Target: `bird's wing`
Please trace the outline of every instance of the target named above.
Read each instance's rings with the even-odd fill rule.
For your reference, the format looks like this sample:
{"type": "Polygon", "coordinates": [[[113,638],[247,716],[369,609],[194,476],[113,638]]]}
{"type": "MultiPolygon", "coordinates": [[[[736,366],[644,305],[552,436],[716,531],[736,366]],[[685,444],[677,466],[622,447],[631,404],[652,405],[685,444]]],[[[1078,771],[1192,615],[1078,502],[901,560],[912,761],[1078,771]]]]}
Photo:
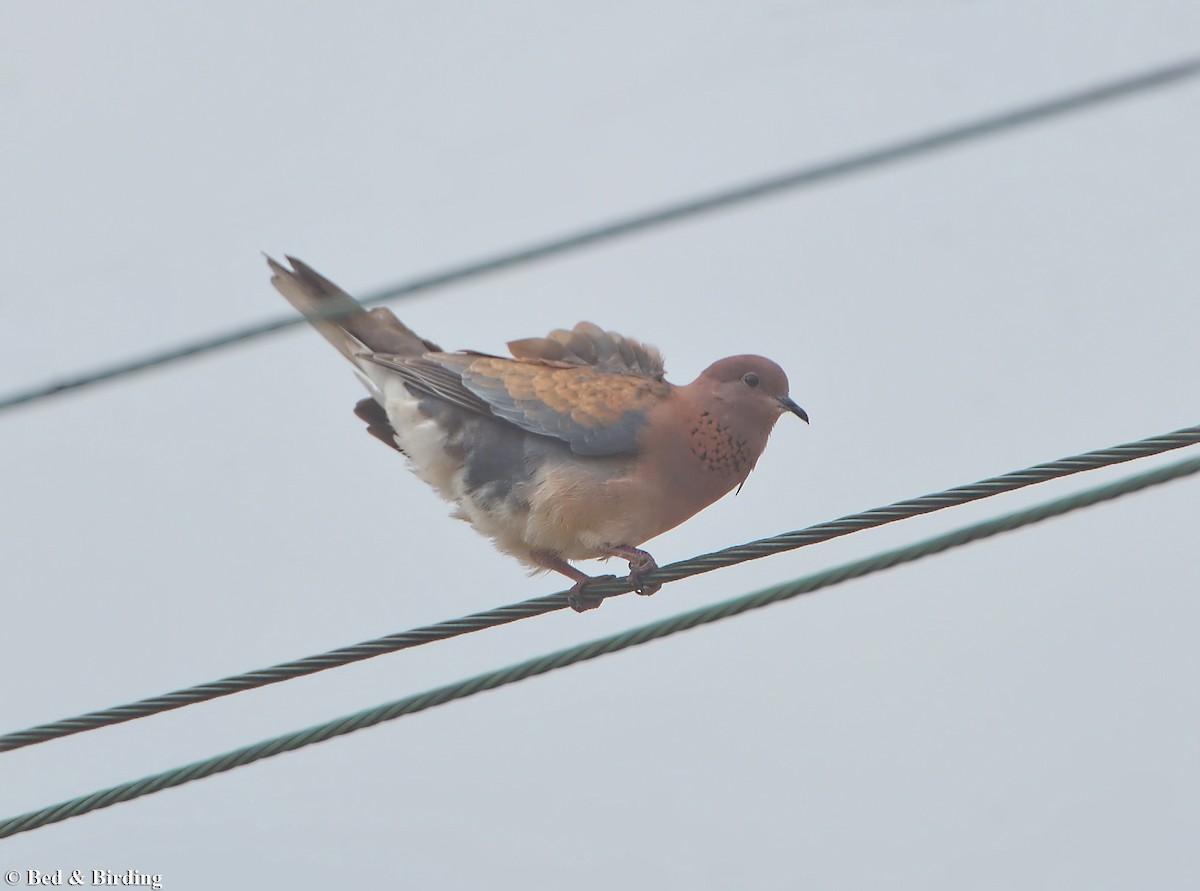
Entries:
{"type": "Polygon", "coordinates": [[[371,354],[366,359],[395,371],[414,389],[474,412],[494,416],[534,434],[555,438],[567,443],[575,453],[588,456],[627,454],[637,451],[639,433],[651,408],[668,395],[670,384],[640,375],[610,373],[595,367],[557,360],[525,361],[473,353],[429,353],[421,357],[394,356],[371,354]]]}
{"type": "Polygon", "coordinates": [[[663,359],[659,351],[654,347],[603,329],[589,322],[580,322],[571,330],[557,329],[544,338],[530,338],[509,342],[508,347],[513,356],[520,360],[558,362],[595,369],[613,374],[642,376],[662,382],[665,372],[663,359]]]}

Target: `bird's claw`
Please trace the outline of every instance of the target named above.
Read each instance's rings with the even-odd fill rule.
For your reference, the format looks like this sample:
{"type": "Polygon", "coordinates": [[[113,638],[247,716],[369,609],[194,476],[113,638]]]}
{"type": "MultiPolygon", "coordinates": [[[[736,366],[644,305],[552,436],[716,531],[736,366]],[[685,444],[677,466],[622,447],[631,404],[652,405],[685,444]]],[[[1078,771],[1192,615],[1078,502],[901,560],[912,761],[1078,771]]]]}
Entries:
{"type": "Polygon", "coordinates": [[[580,613],[597,608],[603,601],[603,596],[585,591],[585,587],[593,582],[616,579],[616,575],[605,575],[601,576],[584,578],[577,581],[567,593],[568,604],[575,612],[580,613]]]}
{"type": "Polygon", "coordinates": [[[655,571],[659,568],[652,555],[643,551],[639,551],[628,556],[629,570],[628,580],[638,595],[649,596],[658,592],[662,587],[661,583],[644,582],[645,576],[655,571]]]}

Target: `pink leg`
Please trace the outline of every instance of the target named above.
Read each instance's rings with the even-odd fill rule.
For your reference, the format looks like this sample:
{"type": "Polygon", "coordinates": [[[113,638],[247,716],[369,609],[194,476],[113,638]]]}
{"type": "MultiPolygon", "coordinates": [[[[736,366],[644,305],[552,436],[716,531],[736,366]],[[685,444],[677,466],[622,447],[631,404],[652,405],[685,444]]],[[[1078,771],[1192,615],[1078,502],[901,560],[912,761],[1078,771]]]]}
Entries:
{"type": "Polygon", "coordinates": [[[596,608],[600,605],[602,599],[585,593],[582,588],[590,582],[601,579],[614,579],[613,575],[591,577],[555,555],[545,551],[535,551],[532,556],[543,566],[569,578],[575,583],[567,594],[569,606],[578,613],[596,608]]]}
{"type": "Polygon", "coordinates": [[[619,545],[608,551],[611,555],[627,560],[629,564],[629,580],[635,587],[635,591],[640,595],[649,596],[661,589],[661,584],[646,583],[642,581],[645,576],[659,568],[653,556],[647,552],[628,545],[619,545]]]}

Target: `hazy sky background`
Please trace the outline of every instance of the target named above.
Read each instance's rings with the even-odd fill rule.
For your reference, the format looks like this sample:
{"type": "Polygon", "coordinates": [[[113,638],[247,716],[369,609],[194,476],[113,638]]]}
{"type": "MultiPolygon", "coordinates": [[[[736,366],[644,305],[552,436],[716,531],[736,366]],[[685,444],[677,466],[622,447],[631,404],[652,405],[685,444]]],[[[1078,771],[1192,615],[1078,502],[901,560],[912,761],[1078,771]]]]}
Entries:
{"type": "MultiPolygon", "coordinates": [[[[674,638],[0,842],[0,869],[139,869],[174,889],[354,886],[478,888],[1190,888],[1200,881],[1200,653],[1195,479],[674,638]]],[[[474,257],[1175,61],[1200,52],[1200,6],[1191,1],[846,3],[6,3],[0,11],[0,390],[10,390],[286,312],[258,252],[293,253],[359,294],[474,257]]],[[[759,351],[785,366],[812,428],[785,417],[746,489],[648,546],[663,563],[1039,462],[1199,423],[1200,82],[1194,81],[1066,119],[394,304],[411,327],[448,347],[500,351],[505,341],[588,319],[659,345],[677,383],[724,355],[759,351]]],[[[310,331],[299,330],[1,415],[2,730],[14,730],[563,588],[557,577],[531,578],[464,525],[350,414],[362,392],[346,362],[310,331]]],[[[585,616],[562,613],[0,757],[0,818],[23,812],[1135,472],[1127,465],[671,585],[654,598],[622,597],[585,616]]]]}

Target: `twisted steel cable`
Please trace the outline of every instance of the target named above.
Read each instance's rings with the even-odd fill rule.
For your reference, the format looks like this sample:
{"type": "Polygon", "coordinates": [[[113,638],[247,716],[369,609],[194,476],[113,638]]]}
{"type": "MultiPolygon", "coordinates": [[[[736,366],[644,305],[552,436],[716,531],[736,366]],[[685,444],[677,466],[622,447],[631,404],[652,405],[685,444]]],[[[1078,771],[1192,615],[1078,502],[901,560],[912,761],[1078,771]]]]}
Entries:
{"type": "Polygon", "coordinates": [[[649,582],[666,582],[816,543],[869,528],[963,504],[1076,473],[1113,465],[1200,443],[1200,424],[1162,435],[1036,465],[971,484],[869,510],[803,529],[724,549],[674,564],[646,576],[649,582]]]}
{"type": "Polygon", "coordinates": [[[0,822],[0,839],[197,780],[479,693],[701,626],[1012,530],[1200,472],[1200,457],[1196,457],[970,526],[786,583],[490,672],[231,751],[221,755],[119,785],[0,822]]]}
{"type": "MultiPolygon", "coordinates": [[[[401,283],[363,299],[363,303],[372,304],[454,284],[718,210],[959,145],[1178,82],[1200,74],[1200,58],[1191,58],[1132,76],[1104,83],[1017,109],[985,117],[824,163],[795,170],[565,235],[535,245],[464,264],[401,283]]],[[[0,399],[0,411],[106,381],[113,380],[273,333],[305,322],[299,315],[258,323],[92,371],[33,386],[0,399]]]]}
{"type": "MultiPolygon", "coordinates": [[[[0,735],[0,753],[226,696],[387,654],[563,609],[568,605],[564,591],[401,632],[303,658],[193,686],[127,704],[0,735]]],[[[1171,433],[1037,465],[967,485],[876,508],[799,530],[702,555],[663,567],[645,577],[648,582],[664,583],[794,549],[1076,473],[1129,461],[1200,443],[1200,424],[1171,433]]],[[[586,586],[587,593],[602,599],[632,591],[627,579],[599,580],[586,586]]]]}

